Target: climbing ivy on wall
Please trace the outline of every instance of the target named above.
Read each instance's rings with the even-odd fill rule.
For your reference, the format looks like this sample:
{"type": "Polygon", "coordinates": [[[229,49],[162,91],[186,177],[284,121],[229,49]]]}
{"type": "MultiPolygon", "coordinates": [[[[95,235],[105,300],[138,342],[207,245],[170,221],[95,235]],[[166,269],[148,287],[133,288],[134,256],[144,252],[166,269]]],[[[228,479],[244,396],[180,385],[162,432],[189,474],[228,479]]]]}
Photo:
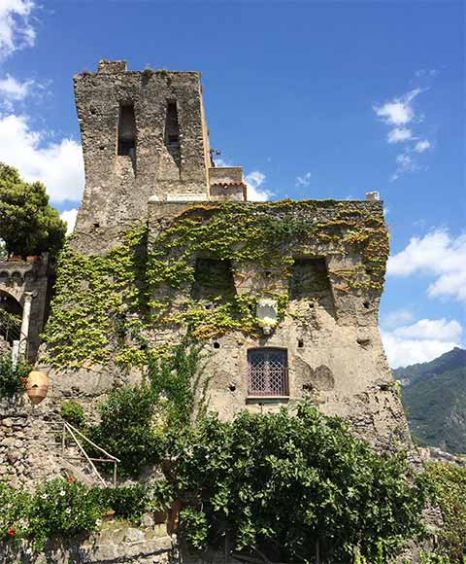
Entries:
{"type": "Polygon", "coordinates": [[[164,351],[148,347],[147,334],[153,328],[184,327],[194,338],[202,340],[234,330],[250,334],[260,333],[261,325],[255,314],[257,298],[271,297],[278,303],[278,319],[282,319],[286,312],[291,267],[296,256],[359,256],[362,260],[356,268],[332,272],[333,285],[337,292],[379,293],[382,289],[388,248],[388,238],[381,213],[374,213],[373,208],[352,202],[316,201],[294,202],[280,202],[247,204],[213,202],[191,206],[176,216],[161,219],[157,235],[141,226],[129,232],[120,244],[105,255],[82,255],[70,246],[62,254],[51,318],[44,335],[48,345],[49,362],[56,366],[73,368],[89,364],[103,364],[112,359],[123,365],[145,365],[150,356],[164,351]],[[193,299],[191,292],[195,279],[196,261],[198,257],[230,261],[241,290],[209,300],[193,299]],[[240,278],[248,272],[255,276],[268,269],[272,274],[270,284],[261,284],[261,289],[240,278]]]}
{"type": "MultiPolygon", "coordinates": [[[[55,293],[50,318],[43,336],[48,346],[46,361],[57,367],[77,368],[87,364],[105,364],[111,359],[112,353],[128,334],[139,334],[140,320],[133,316],[143,311],[145,302],[143,288],[145,259],[144,251],[147,234],[145,228],[139,226],[126,234],[123,242],[105,255],[85,255],[78,252],[68,243],[59,260],[55,293]]],[[[122,346],[122,355],[126,352],[126,348],[122,346]]]]}

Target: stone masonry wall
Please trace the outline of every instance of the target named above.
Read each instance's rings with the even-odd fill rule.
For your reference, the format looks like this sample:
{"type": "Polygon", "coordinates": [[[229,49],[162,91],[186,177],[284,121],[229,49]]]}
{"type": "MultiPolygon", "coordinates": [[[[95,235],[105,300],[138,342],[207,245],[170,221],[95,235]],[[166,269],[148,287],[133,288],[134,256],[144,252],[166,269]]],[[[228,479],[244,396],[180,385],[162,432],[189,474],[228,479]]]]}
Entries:
{"type": "Polygon", "coordinates": [[[122,225],[145,215],[147,200],[154,195],[162,199],[170,192],[208,196],[207,168],[210,164],[209,145],[205,123],[199,73],[158,71],[128,72],[124,62],[101,62],[97,73],[81,73],[74,78],[76,102],[81,131],[85,167],[86,189],[77,220],[76,231],[89,233],[100,228],[122,225]],[[122,104],[133,104],[136,130],[135,158],[117,153],[119,111],[122,104]],[[170,102],[176,104],[180,131],[179,148],[181,155],[179,170],[173,162],[165,137],[167,107],[170,102]]]}

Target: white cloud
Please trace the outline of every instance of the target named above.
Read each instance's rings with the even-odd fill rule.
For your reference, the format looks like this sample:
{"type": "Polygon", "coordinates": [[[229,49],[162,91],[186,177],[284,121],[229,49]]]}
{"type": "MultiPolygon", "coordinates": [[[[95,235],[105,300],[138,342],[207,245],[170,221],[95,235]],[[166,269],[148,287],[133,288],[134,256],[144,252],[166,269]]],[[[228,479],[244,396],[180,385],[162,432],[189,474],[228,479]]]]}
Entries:
{"type": "Polygon", "coordinates": [[[439,71],[436,69],[420,69],[415,72],[415,76],[418,78],[424,78],[422,77],[432,78],[436,76],[437,76],[439,71]]]}
{"type": "Polygon", "coordinates": [[[5,58],[17,50],[34,44],[35,38],[35,32],[30,23],[30,16],[35,6],[33,0],[0,0],[0,58],[5,58]]]}
{"type": "Polygon", "coordinates": [[[415,144],[414,149],[417,153],[422,153],[429,149],[431,147],[431,143],[427,140],[420,140],[415,144]]]}
{"type": "Polygon", "coordinates": [[[389,328],[393,328],[404,324],[409,322],[413,320],[413,315],[409,310],[405,309],[398,309],[400,310],[395,310],[389,313],[384,317],[383,322],[383,326],[389,328]]]}
{"type": "Polygon", "coordinates": [[[402,128],[396,127],[389,131],[387,139],[390,144],[398,143],[407,141],[412,139],[412,131],[408,128],[402,128]]]}
{"type": "Polygon", "coordinates": [[[24,100],[29,93],[35,81],[29,80],[22,82],[17,80],[13,77],[11,75],[7,74],[4,79],[0,79],[0,96],[8,100],[16,101],[20,101],[24,100]]]}
{"type": "Polygon", "coordinates": [[[466,304],[466,233],[454,238],[445,230],[438,229],[429,233],[422,238],[413,237],[402,251],[389,258],[388,263],[388,274],[392,276],[399,276],[404,277],[419,273],[435,277],[435,281],[428,286],[428,295],[432,297],[448,296],[466,304]]]}
{"type": "Polygon", "coordinates": [[[61,219],[65,221],[67,224],[67,233],[68,235],[72,233],[76,222],[77,216],[79,210],[77,208],[73,208],[73,209],[63,211],[60,215],[61,219]]]}
{"type": "Polygon", "coordinates": [[[404,174],[421,170],[424,168],[419,166],[416,157],[431,147],[430,141],[426,139],[420,140],[420,137],[413,132],[412,125],[421,121],[423,116],[416,113],[413,103],[416,98],[423,90],[420,88],[414,88],[402,96],[395,98],[380,105],[373,106],[373,109],[377,116],[390,128],[387,134],[387,142],[390,144],[396,144],[400,143],[404,144],[404,151],[396,156],[396,169],[390,180],[396,180],[404,174]],[[407,127],[409,123],[411,127],[407,127]]]}
{"type": "Polygon", "coordinates": [[[297,176],[295,185],[298,187],[305,187],[309,186],[311,180],[311,176],[312,176],[311,172],[306,172],[305,174],[301,176],[297,176]]]}
{"type": "Polygon", "coordinates": [[[385,103],[381,106],[374,106],[374,110],[377,116],[381,118],[386,123],[393,126],[400,126],[405,125],[412,121],[415,115],[415,113],[411,103],[420,93],[421,89],[417,88],[410,91],[404,95],[398,98],[395,98],[391,101],[385,103]]]}
{"type": "Polygon", "coordinates": [[[455,320],[437,319],[439,320],[422,319],[413,324],[406,326],[402,326],[392,330],[381,330],[382,338],[389,363],[392,368],[430,361],[458,346],[461,346],[461,341],[463,330],[460,324],[455,320]]]}
{"type": "Polygon", "coordinates": [[[83,162],[81,148],[77,142],[71,139],[63,139],[58,142],[46,142],[44,132],[33,130],[30,126],[27,116],[9,115],[0,117],[0,160],[19,169],[22,176],[28,181],[37,180],[44,182],[52,201],[59,202],[67,200],[81,200],[84,181],[83,162]]]}
{"type": "Polygon", "coordinates": [[[0,107],[9,112],[13,112],[14,104],[18,102],[23,102],[31,93],[36,84],[34,80],[28,80],[21,82],[9,74],[6,74],[4,78],[0,79],[0,107]]]}
{"type": "Polygon", "coordinates": [[[258,171],[253,171],[245,176],[245,181],[247,185],[247,192],[249,201],[267,201],[271,197],[272,193],[268,190],[262,187],[261,187],[265,181],[266,177],[262,172],[258,171]]]}
{"type": "Polygon", "coordinates": [[[393,181],[398,179],[402,175],[407,173],[414,172],[419,169],[419,166],[413,158],[408,151],[406,151],[396,156],[396,161],[397,167],[391,178],[393,181]]]}
{"type": "Polygon", "coordinates": [[[215,158],[213,159],[216,167],[227,167],[232,166],[231,163],[228,162],[222,158],[215,158]]]}
{"type": "Polygon", "coordinates": [[[448,321],[443,318],[438,320],[422,319],[411,325],[399,327],[393,330],[393,335],[404,338],[413,339],[417,339],[438,340],[444,342],[457,342],[461,340],[462,328],[460,324],[455,320],[448,321]]]}

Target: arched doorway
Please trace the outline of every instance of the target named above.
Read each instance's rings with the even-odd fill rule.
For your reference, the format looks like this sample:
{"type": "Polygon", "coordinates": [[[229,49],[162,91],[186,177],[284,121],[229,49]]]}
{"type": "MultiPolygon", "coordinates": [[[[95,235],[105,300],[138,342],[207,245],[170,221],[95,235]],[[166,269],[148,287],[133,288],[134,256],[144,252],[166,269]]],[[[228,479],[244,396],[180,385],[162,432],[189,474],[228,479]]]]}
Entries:
{"type": "Polygon", "coordinates": [[[22,314],[23,309],[20,303],[10,294],[4,290],[0,290],[0,352],[4,349],[9,348],[13,345],[13,341],[20,339],[22,314]]]}

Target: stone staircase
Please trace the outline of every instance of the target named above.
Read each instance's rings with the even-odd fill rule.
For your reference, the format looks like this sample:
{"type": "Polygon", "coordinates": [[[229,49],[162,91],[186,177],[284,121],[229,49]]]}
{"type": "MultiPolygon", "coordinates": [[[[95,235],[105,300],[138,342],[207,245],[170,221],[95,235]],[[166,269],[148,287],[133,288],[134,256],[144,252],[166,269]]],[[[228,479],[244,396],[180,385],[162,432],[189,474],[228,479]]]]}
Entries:
{"type": "Polygon", "coordinates": [[[55,463],[60,467],[61,475],[66,474],[89,486],[111,487],[116,485],[116,466],[119,460],[91,441],[86,437],[77,429],[65,421],[59,415],[55,414],[49,421],[47,434],[53,442],[55,463]],[[96,464],[96,462],[114,463],[113,481],[106,479],[96,464]],[[98,459],[92,451],[100,452],[98,459]]]}
{"type": "MultiPolygon", "coordinates": [[[[116,480],[106,480],[101,473],[90,455],[91,447],[86,440],[79,435],[79,431],[67,427],[63,441],[63,434],[66,423],[56,411],[41,412],[32,408],[28,402],[18,399],[9,401],[5,400],[0,401],[0,479],[5,480],[16,488],[22,486],[33,489],[38,482],[61,476],[72,476],[88,485],[111,486],[116,480]]],[[[110,460],[115,464],[119,463],[116,459],[96,445],[93,450],[97,451],[102,459],[110,460]]],[[[106,462],[106,466],[112,463],[106,462]]]]}

